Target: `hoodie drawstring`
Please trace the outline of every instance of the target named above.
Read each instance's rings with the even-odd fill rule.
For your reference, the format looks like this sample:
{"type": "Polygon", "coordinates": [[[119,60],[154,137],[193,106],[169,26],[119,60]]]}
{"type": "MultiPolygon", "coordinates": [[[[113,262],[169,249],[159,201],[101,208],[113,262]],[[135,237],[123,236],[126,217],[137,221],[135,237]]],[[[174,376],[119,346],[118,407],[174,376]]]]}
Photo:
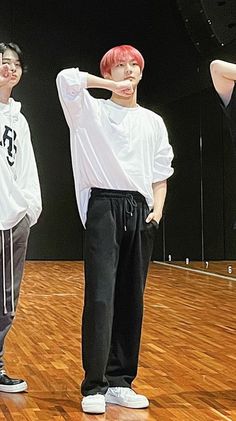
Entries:
{"type": "MultiPolygon", "coordinates": [[[[6,287],[6,273],[5,252],[5,239],[4,232],[2,229],[1,233],[2,247],[2,265],[3,285],[3,315],[7,314],[7,308],[6,287]]],[[[13,247],[13,240],[12,229],[9,230],[10,234],[10,262],[11,282],[11,305],[12,309],[11,313],[13,317],[15,314],[14,293],[14,268],[13,247]]]]}

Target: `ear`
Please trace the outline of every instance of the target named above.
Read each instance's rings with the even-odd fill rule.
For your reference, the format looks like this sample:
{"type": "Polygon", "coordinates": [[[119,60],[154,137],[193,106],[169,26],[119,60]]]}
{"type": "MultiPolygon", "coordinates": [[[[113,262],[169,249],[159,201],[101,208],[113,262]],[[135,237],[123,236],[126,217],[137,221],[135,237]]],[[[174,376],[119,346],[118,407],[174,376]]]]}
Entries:
{"type": "Polygon", "coordinates": [[[111,74],[109,73],[104,73],[103,77],[106,79],[111,79],[111,74]]]}
{"type": "Polygon", "coordinates": [[[141,72],[139,80],[143,79],[142,78],[142,72],[141,72]]]}

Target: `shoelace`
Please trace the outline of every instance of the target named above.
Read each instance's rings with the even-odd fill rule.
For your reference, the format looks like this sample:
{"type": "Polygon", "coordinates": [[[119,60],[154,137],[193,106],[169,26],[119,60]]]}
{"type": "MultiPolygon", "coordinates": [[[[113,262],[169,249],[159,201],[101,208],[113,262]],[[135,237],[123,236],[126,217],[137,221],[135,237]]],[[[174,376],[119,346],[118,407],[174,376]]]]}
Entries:
{"type": "Polygon", "coordinates": [[[131,389],[127,387],[114,387],[109,389],[110,393],[115,393],[113,394],[123,397],[121,396],[125,396],[132,395],[133,396],[137,394],[131,389]]]}

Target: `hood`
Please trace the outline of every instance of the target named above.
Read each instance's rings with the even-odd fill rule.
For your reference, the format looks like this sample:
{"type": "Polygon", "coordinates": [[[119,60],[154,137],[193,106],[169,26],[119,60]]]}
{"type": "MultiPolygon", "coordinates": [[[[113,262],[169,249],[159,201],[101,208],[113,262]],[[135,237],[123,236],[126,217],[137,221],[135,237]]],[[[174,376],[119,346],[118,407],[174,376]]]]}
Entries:
{"type": "Polygon", "coordinates": [[[9,117],[10,116],[13,121],[17,121],[20,113],[21,107],[21,103],[17,101],[16,101],[12,98],[10,98],[8,103],[6,104],[0,102],[0,114],[2,114],[9,117]]]}

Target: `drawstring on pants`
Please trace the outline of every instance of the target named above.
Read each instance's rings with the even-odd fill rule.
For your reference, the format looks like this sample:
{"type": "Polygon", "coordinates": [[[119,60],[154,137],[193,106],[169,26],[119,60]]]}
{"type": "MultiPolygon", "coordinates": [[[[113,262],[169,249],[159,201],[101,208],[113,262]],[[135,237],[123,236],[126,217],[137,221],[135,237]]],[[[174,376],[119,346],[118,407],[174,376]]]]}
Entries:
{"type": "MultiPolygon", "coordinates": [[[[5,241],[4,232],[2,229],[1,233],[2,247],[2,265],[3,285],[3,311],[4,315],[7,314],[7,305],[6,300],[7,302],[6,295],[6,272],[5,251],[5,241]]],[[[13,248],[13,240],[12,229],[9,230],[10,234],[10,262],[11,282],[11,300],[12,311],[11,313],[13,317],[15,314],[14,293],[14,269],[13,248]]]]}
{"type": "Polygon", "coordinates": [[[127,215],[133,216],[133,213],[136,207],[137,207],[137,203],[134,198],[133,195],[128,193],[128,194],[125,195],[124,200],[124,212],[123,216],[124,220],[124,230],[127,231],[127,215]]]}
{"type": "Polygon", "coordinates": [[[142,194],[136,191],[126,190],[103,189],[95,187],[97,188],[91,188],[91,197],[95,197],[115,199],[117,198],[122,200],[123,214],[123,223],[124,231],[127,231],[127,220],[128,216],[132,217],[134,212],[137,207],[137,202],[141,201],[145,203],[145,199],[143,195],[142,194]]]}

